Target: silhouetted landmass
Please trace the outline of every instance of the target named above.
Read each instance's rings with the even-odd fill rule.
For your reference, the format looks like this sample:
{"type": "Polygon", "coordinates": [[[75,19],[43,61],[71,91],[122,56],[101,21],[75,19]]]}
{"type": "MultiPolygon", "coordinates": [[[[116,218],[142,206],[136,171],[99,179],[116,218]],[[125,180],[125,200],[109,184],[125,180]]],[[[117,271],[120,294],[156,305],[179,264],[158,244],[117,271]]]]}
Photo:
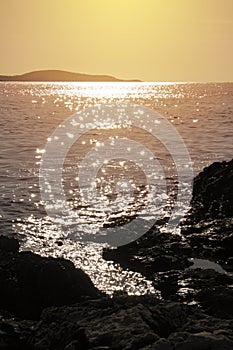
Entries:
{"type": "Polygon", "coordinates": [[[27,73],[20,75],[9,76],[5,75],[0,75],[0,81],[20,81],[25,82],[29,81],[44,82],[101,82],[138,82],[141,80],[123,80],[107,75],[92,75],[80,73],[76,73],[58,70],[41,70],[39,71],[35,71],[27,73]]]}

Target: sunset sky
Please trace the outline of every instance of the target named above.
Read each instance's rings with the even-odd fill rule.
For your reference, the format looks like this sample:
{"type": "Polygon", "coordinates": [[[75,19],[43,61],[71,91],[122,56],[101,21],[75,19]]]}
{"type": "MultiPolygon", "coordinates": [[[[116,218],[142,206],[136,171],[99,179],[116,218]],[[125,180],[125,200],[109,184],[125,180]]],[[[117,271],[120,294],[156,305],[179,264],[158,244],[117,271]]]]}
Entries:
{"type": "Polygon", "coordinates": [[[20,74],[28,71],[44,69],[58,69],[91,74],[107,74],[126,79],[134,78],[146,81],[233,81],[233,0],[32,0],[0,0],[0,24],[1,28],[0,45],[1,49],[0,60],[0,74],[20,74]]]}

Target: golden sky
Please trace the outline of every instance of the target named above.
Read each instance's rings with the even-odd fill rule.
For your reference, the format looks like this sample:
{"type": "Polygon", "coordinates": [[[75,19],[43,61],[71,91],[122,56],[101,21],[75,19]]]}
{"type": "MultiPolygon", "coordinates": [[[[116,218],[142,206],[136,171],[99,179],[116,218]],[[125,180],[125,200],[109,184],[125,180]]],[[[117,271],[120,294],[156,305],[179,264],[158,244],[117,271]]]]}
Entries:
{"type": "Polygon", "coordinates": [[[125,79],[135,78],[147,81],[233,81],[233,0],[0,0],[0,74],[20,74],[31,70],[48,69],[57,69],[94,74],[108,74],[125,79]]]}

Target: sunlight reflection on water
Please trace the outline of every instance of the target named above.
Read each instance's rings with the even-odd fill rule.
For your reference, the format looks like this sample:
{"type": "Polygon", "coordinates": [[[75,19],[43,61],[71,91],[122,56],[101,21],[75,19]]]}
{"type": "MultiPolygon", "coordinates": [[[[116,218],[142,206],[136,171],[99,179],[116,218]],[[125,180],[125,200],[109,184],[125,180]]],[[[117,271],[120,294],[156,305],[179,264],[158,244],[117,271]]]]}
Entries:
{"type": "Polygon", "coordinates": [[[102,249],[108,245],[89,243],[82,244],[66,238],[66,234],[62,231],[59,230],[57,225],[52,224],[49,218],[37,219],[32,215],[24,222],[18,222],[14,228],[24,236],[21,242],[21,250],[30,250],[43,256],[63,257],[72,261],[76,267],[83,269],[90,277],[95,285],[101,290],[111,295],[115,292],[126,292],[130,295],[154,294],[158,297],[160,297],[160,293],[154,289],[151,282],[146,280],[141,274],[127,270],[123,270],[119,265],[109,261],[105,261],[102,257],[102,249]]]}
{"type": "MultiPolygon", "coordinates": [[[[40,163],[47,140],[56,127],[65,119],[75,112],[100,103],[133,103],[153,109],[167,118],[177,129],[183,138],[189,150],[194,168],[196,174],[212,162],[231,159],[233,151],[232,136],[233,84],[197,84],[113,83],[4,83],[0,83],[0,96],[1,114],[0,125],[1,136],[0,141],[1,199],[0,214],[2,225],[2,230],[6,235],[12,228],[18,235],[22,235],[22,249],[29,249],[46,256],[62,256],[72,260],[76,266],[82,267],[91,277],[94,283],[101,289],[111,294],[116,290],[126,291],[131,294],[156,293],[150,282],[140,275],[129,271],[124,271],[116,264],[103,260],[101,256],[103,245],[93,243],[85,244],[75,242],[67,237],[70,231],[59,230],[57,225],[53,225],[45,213],[40,197],[38,176],[40,163]]],[[[70,152],[66,160],[64,175],[66,186],[66,193],[74,209],[81,212],[83,208],[77,196],[77,163],[90,145],[90,147],[102,142],[101,135],[97,132],[88,134],[86,139],[82,139],[75,157],[70,152]]],[[[100,187],[103,195],[115,195],[111,182],[108,189],[103,172],[100,187]]],[[[89,210],[84,209],[83,220],[99,221],[100,214],[89,210]]],[[[119,163],[108,163],[103,170],[113,169],[119,171],[126,167],[131,171],[130,164],[123,164],[123,168],[119,163]]],[[[137,211],[137,205],[143,202],[143,190],[138,186],[138,202],[133,202],[130,212],[137,211]]],[[[167,177],[172,185],[176,182],[172,164],[167,164],[168,172],[167,177]]],[[[161,162],[166,158],[163,148],[160,154],[156,153],[158,149],[157,144],[153,147],[148,139],[147,146],[151,146],[161,162]]],[[[142,135],[138,135],[140,141],[145,141],[142,135]]],[[[124,213],[119,213],[120,219],[124,213]]],[[[112,217],[113,221],[119,218],[112,217]]]]}

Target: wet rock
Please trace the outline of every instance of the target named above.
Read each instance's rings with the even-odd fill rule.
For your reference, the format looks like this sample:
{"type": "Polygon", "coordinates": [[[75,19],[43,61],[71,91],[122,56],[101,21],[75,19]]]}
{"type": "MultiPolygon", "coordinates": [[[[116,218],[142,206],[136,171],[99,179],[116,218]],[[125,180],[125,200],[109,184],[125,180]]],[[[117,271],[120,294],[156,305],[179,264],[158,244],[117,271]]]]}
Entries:
{"type": "MultiPolygon", "coordinates": [[[[89,277],[81,270],[75,268],[72,262],[64,259],[44,258],[30,252],[25,252],[9,251],[9,245],[7,245],[7,251],[1,251],[0,258],[0,309],[7,310],[23,318],[37,318],[45,307],[53,305],[67,305],[76,302],[81,298],[87,296],[92,297],[96,297],[99,293],[92,283],[89,277]]],[[[11,245],[15,245],[11,241],[11,245]]]]}
{"type": "Polygon", "coordinates": [[[105,249],[102,256],[107,260],[113,260],[119,263],[124,268],[130,268],[131,270],[138,271],[151,278],[153,274],[160,271],[164,271],[184,269],[192,264],[187,260],[192,255],[192,251],[187,242],[183,241],[181,236],[161,233],[157,230],[153,229],[136,241],[121,247],[109,249],[105,249]]]}
{"type": "Polygon", "coordinates": [[[154,287],[161,290],[162,297],[167,300],[185,303],[192,305],[199,304],[208,315],[226,319],[233,317],[233,311],[232,307],[233,303],[232,296],[233,298],[233,291],[231,287],[233,284],[233,276],[223,273],[225,274],[209,269],[204,270],[199,268],[197,269],[189,269],[182,271],[173,271],[157,274],[154,277],[154,287]]]}

